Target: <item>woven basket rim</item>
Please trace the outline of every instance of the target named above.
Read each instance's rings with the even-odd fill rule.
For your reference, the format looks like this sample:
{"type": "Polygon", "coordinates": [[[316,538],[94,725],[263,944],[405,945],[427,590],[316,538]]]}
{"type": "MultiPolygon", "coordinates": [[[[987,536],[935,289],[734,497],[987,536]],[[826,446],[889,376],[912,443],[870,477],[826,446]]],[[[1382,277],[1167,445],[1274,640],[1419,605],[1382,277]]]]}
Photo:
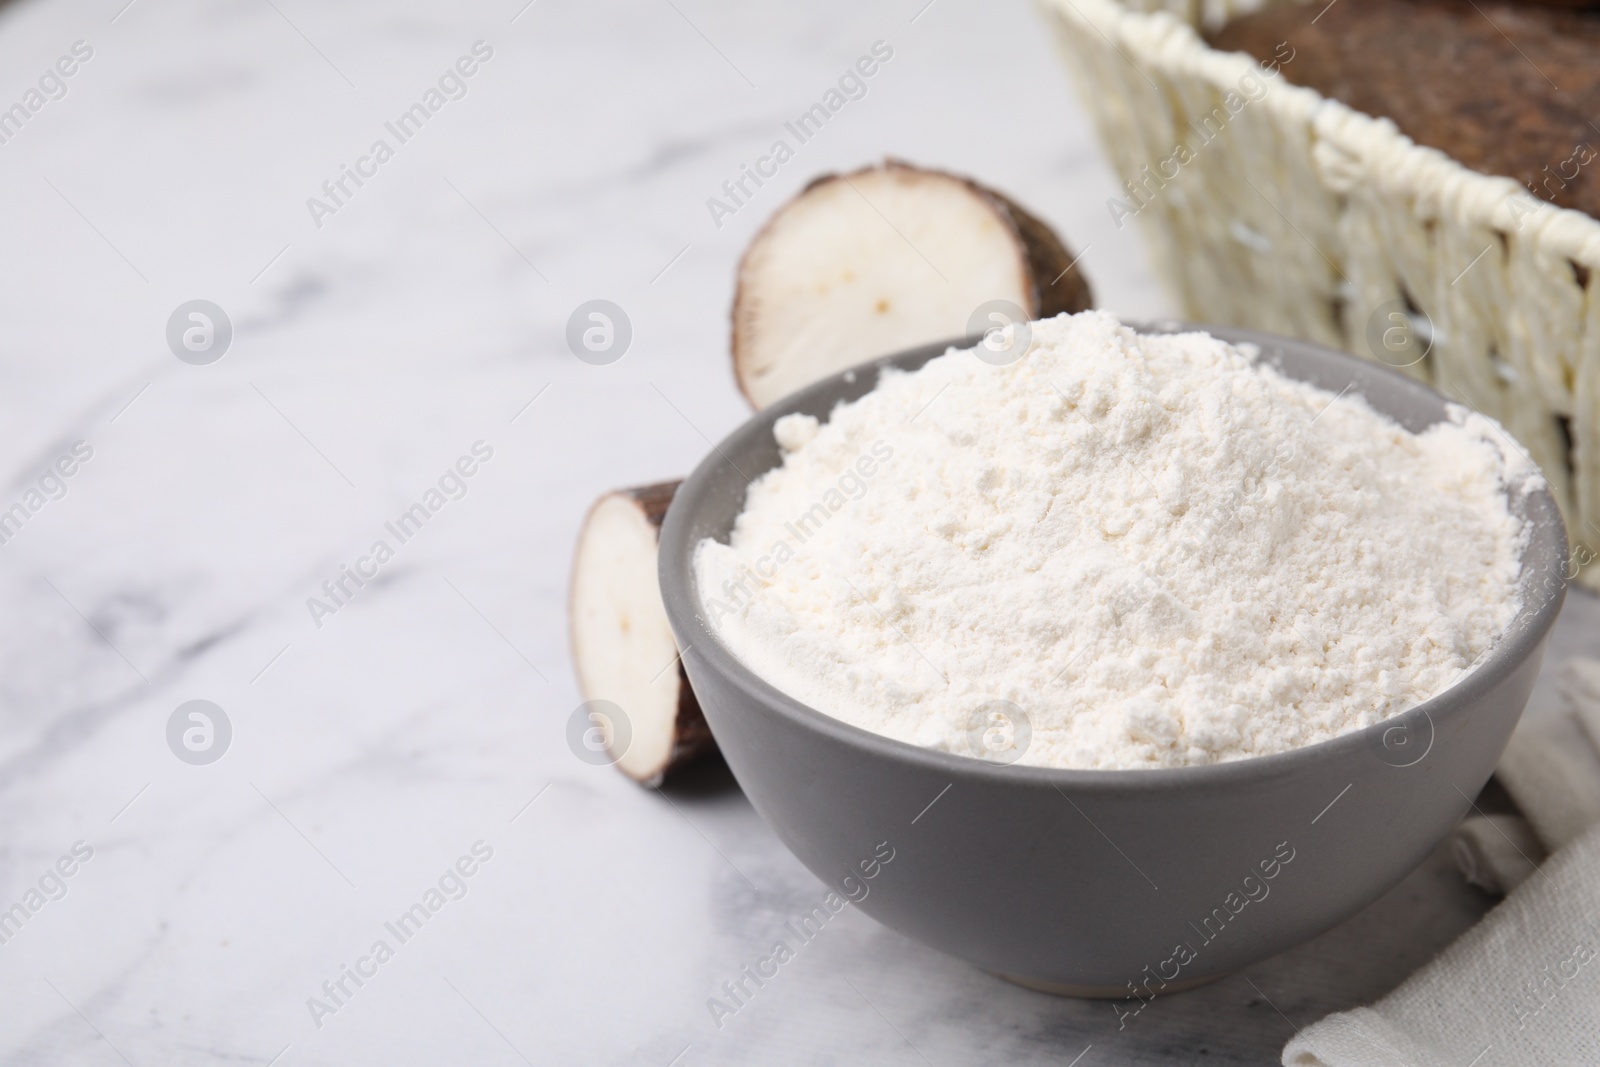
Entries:
{"type": "MultiPolygon", "coordinates": [[[[1383,166],[1367,169],[1386,176],[1388,192],[1438,203],[1440,209],[1455,209],[1468,224],[1536,240],[1546,254],[1560,255],[1587,268],[1600,270],[1600,220],[1576,209],[1558,207],[1535,196],[1513,178],[1476,171],[1441,150],[1421,145],[1404,134],[1392,119],[1363,112],[1308,87],[1284,83],[1292,92],[1275,91],[1264,100],[1274,109],[1289,109],[1312,129],[1320,142],[1355,156],[1382,156],[1383,166]]],[[[1243,74],[1265,69],[1244,52],[1224,52],[1209,45],[1191,24],[1168,10],[1138,11],[1121,0],[1039,0],[1045,7],[1106,37],[1138,69],[1126,49],[1130,47],[1160,71],[1161,66],[1211,83],[1219,92],[1229,90],[1243,74]],[[1097,12],[1104,20],[1092,19],[1086,10],[1097,12]]]]}

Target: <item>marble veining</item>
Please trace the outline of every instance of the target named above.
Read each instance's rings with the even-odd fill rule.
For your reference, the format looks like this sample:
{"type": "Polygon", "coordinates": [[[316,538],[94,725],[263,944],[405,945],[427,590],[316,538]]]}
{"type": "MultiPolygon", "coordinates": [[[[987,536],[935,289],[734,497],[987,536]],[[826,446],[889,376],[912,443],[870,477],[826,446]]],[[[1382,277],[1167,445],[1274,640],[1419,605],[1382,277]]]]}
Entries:
{"type": "MultiPolygon", "coordinates": [[[[971,1062],[1100,1063],[1266,1062],[1296,1025],[1385,991],[1473,920],[1486,905],[1437,859],[1349,925],[1243,975],[1150,1007],[1122,1031],[1110,1006],[1031,994],[938,955],[845,908],[748,1004],[716,1026],[705,1001],[822,892],[715,766],[660,796],[573,758],[563,728],[579,699],[567,660],[564,603],[569,557],[582,511],[601,490],[683,474],[746,413],[727,366],[727,313],[738,252],[769,213],[815,174],[892,154],[977,175],[1034,207],[1077,246],[1103,305],[1134,316],[1168,313],[1132,227],[1118,230],[1103,207],[1117,187],[1033,9],[960,0],[788,5],[676,0],[435,2],[346,0],[17,0],[0,8],[0,97],[11,100],[79,40],[95,55],[0,151],[6,239],[0,274],[0,510],[24,498],[58,456],[82,441],[94,454],[0,548],[0,906],[49,897],[0,947],[0,1063],[56,1065],[971,1062]],[[896,58],[743,209],[715,225],[705,203],[876,40],[891,42],[896,58]],[[338,612],[317,618],[306,603],[476,441],[494,458],[338,612]],[[479,40],[495,58],[333,214],[314,217],[306,202],[479,40]],[[597,296],[620,303],[636,331],[627,357],[605,368],[580,364],[564,347],[567,315],[597,296]],[[175,307],[200,297],[223,307],[235,331],[225,357],[203,367],[176,360],[163,332],[175,307]],[[168,718],[197,698],[223,708],[233,736],[220,761],[191,765],[168,748],[168,718]],[[386,930],[461,858],[491,850],[459,892],[402,943],[386,930]],[[75,849],[93,851],[67,878],[48,874],[75,849]]],[[[1594,602],[1576,598],[1557,640],[1579,648],[1594,602]]]]}

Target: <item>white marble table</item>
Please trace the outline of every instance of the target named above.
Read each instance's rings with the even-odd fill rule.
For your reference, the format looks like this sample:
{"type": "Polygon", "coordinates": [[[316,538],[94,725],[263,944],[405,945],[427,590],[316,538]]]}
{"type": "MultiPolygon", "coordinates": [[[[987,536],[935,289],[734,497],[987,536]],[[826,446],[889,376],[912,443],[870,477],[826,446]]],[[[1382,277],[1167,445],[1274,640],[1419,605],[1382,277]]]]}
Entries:
{"type": "Polygon", "coordinates": [[[0,10],[0,108],[21,101],[49,70],[37,107],[0,146],[0,448],[7,470],[0,511],[22,502],[26,516],[0,547],[0,908],[40,903],[0,947],[0,1063],[66,1065],[564,1063],[1081,1063],[1271,1062],[1292,1026],[1386,990],[1473,919],[1485,902],[1435,862],[1347,927],[1243,975],[1156,1005],[1120,1034],[1109,1006],[1030,994],[943,958],[848,910],[737,1017],[714,1027],[704,1001],[822,888],[777,843],[715,767],[663,797],[574,759],[562,735],[578,697],[566,656],[563,600],[571,547],[583,509],[603,489],[681,474],[745,415],[724,359],[733,263],[757,224],[811,175],[891,154],[978,174],[1033,206],[1077,243],[1102,304],[1136,316],[1167,313],[1132,229],[1116,231],[1103,205],[1116,187],[1031,8],[960,0],[750,5],[699,0],[527,1],[21,0],[0,10]],[[720,229],[704,202],[878,39],[895,54],[857,100],[720,229]],[[306,605],[478,441],[493,457],[336,612],[315,617],[306,605]],[[570,311],[593,297],[624,306],[636,333],[626,358],[606,368],[579,363],[562,339],[570,311]],[[195,298],[224,308],[234,335],[221,361],[191,366],[168,351],[167,318],[195,298]],[[197,698],[224,709],[233,737],[219,762],[191,766],[168,749],[168,719],[197,698]],[[481,40],[463,89],[403,143],[385,130],[481,40]],[[460,892],[402,942],[385,930],[460,861],[460,892]],[[368,174],[331,203],[322,189],[348,166],[368,174]],[[367,955],[380,937],[397,948],[380,964],[367,955]]]}

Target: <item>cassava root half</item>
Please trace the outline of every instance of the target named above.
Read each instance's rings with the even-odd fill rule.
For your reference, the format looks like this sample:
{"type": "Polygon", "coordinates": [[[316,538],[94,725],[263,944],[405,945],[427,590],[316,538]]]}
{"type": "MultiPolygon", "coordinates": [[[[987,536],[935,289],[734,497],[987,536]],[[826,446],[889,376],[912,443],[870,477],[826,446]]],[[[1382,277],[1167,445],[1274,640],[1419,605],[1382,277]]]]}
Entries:
{"type": "Polygon", "coordinates": [[[739,387],[758,410],[806,385],[852,365],[916,345],[967,335],[974,311],[991,300],[1009,300],[1031,319],[1091,308],[1092,294],[1070,251],[1050,227],[1009,198],[970,179],[891,160],[849,174],[820,176],[770,218],[741,259],[732,314],[732,358],[739,387]]]}
{"type": "MultiPolygon", "coordinates": [[[[1092,307],[1091,293],[1069,250],[1050,227],[1004,195],[966,178],[889,159],[877,167],[817,178],[766,223],[740,261],[734,305],[732,347],[735,378],[757,409],[838,370],[907,347],[968,334],[975,311],[993,300],[1009,301],[1031,320],[1092,307]]],[[[593,505],[580,532],[570,596],[571,640],[578,679],[586,701],[607,701],[626,717],[626,728],[602,731],[610,760],[635,780],[656,785],[672,770],[716,746],[681,663],[662,603],[657,576],[658,531],[679,481],[608,492],[593,505]]]]}
{"type": "Polygon", "coordinates": [[[616,705],[627,718],[627,729],[611,731],[606,738],[610,756],[624,773],[643,783],[657,785],[670,770],[715,747],[712,736],[686,676],[664,609],[657,574],[657,551],[660,526],[680,481],[607,492],[591,507],[580,534],[570,592],[571,645],[580,686],[586,701],[603,700],[616,705]]]}

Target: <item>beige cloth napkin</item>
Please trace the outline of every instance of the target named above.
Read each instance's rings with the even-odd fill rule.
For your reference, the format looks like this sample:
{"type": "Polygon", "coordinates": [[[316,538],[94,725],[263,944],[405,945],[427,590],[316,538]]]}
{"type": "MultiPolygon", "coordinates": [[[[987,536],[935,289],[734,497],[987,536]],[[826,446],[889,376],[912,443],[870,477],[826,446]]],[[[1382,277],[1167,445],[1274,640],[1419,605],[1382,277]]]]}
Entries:
{"type": "Polygon", "coordinates": [[[1600,661],[1572,657],[1555,672],[1559,707],[1530,707],[1497,766],[1496,775],[1518,807],[1521,815],[1468,816],[1453,833],[1450,849],[1467,880],[1491,893],[1504,895],[1528,877],[1545,856],[1567,844],[1600,819],[1600,661]]]}
{"type": "Polygon", "coordinates": [[[1329,1016],[1302,1031],[1284,1048],[1284,1067],[1589,1067],[1600,1064],[1600,845],[1600,826],[1593,827],[1554,855],[1480,923],[1377,1004],[1329,1016]]]}
{"type": "Polygon", "coordinates": [[[1573,658],[1560,668],[1557,688],[1564,706],[1525,716],[1495,771],[1522,815],[1472,816],[1456,830],[1450,847],[1469,881],[1510,897],[1446,950],[1377,1004],[1329,1016],[1299,1033],[1283,1050],[1284,1067],[1593,1067],[1600,1064],[1600,661],[1573,658]]]}
{"type": "Polygon", "coordinates": [[[1546,715],[1530,713],[1524,717],[1496,768],[1496,774],[1548,850],[1554,852],[1600,819],[1600,752],[1593,738],[1600,735],[1600,661],[1571,657],[1558,670],[1555,677],[1563,706],[1546,715]]]}
{"type": "Polygon", "coordinates": [[[1547,855],[1529,821],[1515,814],[1472,815],[1464,820],[1453,833],[1451,847],[1454,861],[1468,882],[1497,897],[1506,895],[1531,876],[1547,855]]]}

